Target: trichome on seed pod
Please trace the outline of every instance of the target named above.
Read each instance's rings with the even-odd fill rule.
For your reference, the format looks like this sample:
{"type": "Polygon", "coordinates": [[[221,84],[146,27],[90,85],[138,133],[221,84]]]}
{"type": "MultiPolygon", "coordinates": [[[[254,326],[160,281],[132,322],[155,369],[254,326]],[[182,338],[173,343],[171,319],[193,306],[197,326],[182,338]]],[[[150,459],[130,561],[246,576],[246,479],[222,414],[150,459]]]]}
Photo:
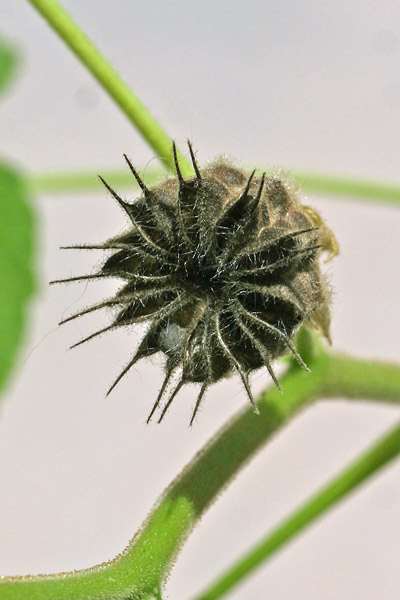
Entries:
{"type": "Polygon", "coordinates": [[[164,381],[148,420],[159,406],[174,373],[180,371],[178,382],[172,389],[159,417],[160,422],[184,383],[197,383],[200,387],[192,417],[192,422],[209,385],[236,371],[239,375],[253,407],[257,410],[249,383],[249,373],[265,366],[275,383],[280,388],[272,366],[273,360],[290,351],[302,367],[307,368],[294,346],[293,339],[302,324],[312,325],[329,339],[329,310],[330,290],[320,269],[319,258],[324,249],[330,252],[330,258],[338,251],[334,236],[314,210],[301,204],[294,189],[279,172],[271,175],[246,173],[222,157],[202,169],[198,167],[190,142],[188,145],[196,177],[186,180],[181,173],[174,143],[173,148],[177,176],[168,178],[152,188],[147,187],[128,158],[124,156],[142,192],[134,203],[125,202],[100,176],[102,182],[126,213],[130,224],[127,231],[101,244],[72,246],[79,249],[102,249],[111,253],[98,273],[57,281],[64,282],[111,277],[122,279],[124,283],[114,296],[64,319],[63,323],[104,307],[116,307],[118,311],[111,324],[78,342],[76,346],[108,330],[149,320],[149,326],[137,350],[110,388],[108,394],[139,359],[161,352],[166,355],[164,381]]]}

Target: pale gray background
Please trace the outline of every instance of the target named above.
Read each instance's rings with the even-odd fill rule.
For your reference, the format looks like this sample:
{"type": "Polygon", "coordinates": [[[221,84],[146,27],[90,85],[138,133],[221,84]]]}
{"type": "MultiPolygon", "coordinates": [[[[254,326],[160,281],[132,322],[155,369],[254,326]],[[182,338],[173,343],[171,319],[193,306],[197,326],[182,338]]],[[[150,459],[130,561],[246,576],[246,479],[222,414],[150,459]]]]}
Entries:
{"type": "MultiPolygon", "coordinates": [[[[58,319],[110,292],[110,283],[77,284],[48,288],[49,279],[88,272],[102,256],[58,251],[59,244],[104,240],[125,226],[124,216],[100,187],[96,193],[35,198],[40,218],[40,290],[31,311],[31,325],[20,359],[20,368],[9,385],[0,423],[0,573],[7,574],[39,573],[87,567],[115,556],[128,542],[162,490],[226,418],[247,402],[236,377],[211,388],[194,428],[187,427],[194,401],[194,388],[181,392],[162,426],[143,424],[162,380],[160,361],[138,365],[107,400],[103,394],[136,345],[139,330],[110,333],[70,353],[66,347],[107,321],[104,313],[58,328],[58,319]]],[[[277,2],[195,1],[64,0],[64,4],[180,145],[190,136],[202,162],[227,152],[246,164],[277,164],[400,182],[400,5],[391,1],[277,2]]],[[[320,403],[302,414],[259,454],[216,503],[187,542],[166,587],[166,598],[183,600],[193,595],[311,493],[398,420],[399,409],[339,400],[320,403]]],[[[0,33],[21,46],[25,57],[20,79],[0,105],[1,153],[34,173],[50,170],[123,167],[122,152],[127,152],[138,165],[146,165],[155,156],[97,84],[25,1],[0,0],[0,33]]],[[[400,597],[399,567],[400,469],[398,461],[309,529],[228,597],[233,599],[304,600],[394,600],[400,597]]],[[[363,356],[400,360],[399,283],[399,210],[310,196],[307,201],[320,210],[339,238],[342,253],[327,269],[335,289],[332,335],[335,348],[363,356]]],[[[264,374],[255,377],[254,388],[259,391],[269,378],[264,374]]]]}

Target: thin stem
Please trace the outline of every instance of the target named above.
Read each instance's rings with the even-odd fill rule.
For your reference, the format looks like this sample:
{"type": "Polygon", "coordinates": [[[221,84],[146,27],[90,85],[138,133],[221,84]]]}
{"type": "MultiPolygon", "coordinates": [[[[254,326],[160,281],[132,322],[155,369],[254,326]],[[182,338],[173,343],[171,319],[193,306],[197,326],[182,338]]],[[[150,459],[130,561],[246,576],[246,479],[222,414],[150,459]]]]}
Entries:
{"type": "Polygon", "coordinates": [[[352,492],[376,472],[400,454],[400,423],[369,449],[361,455],[327,485],[312,497],[289,517],[279,525],[250,551],[243,556],[209,587],[203,592],[194,600],[217,600],[221,598],[240,581],[273,555],[280,548],[307,526],[313,522],[323,513],[352,492]]]}
{"type": "MultiPolygon", "coordinates": [[[[100,187],[97,171],[67,171],[65,172],[40,173],[29,177],[29,182],[32,192],[37,194],[48,193],[57,194],[99,191],[100,187]]],[[[123,188],[135,189],[139,186],[128,169],[123,171],[118,169],[108,170],[101,169],[101,173],[104,179],[109,182],[114,189],[123,188]]],[[[161,169],[150,169],[146,168],[144,172],[144,176],[146,184],[150,185],[157,182],[166,173],[161,169]]]]}
{"type": "Polygon", "coordinates": [[[326,195],[347,196],[364,200],[369,200],[373,202],[379,201],[386,204],[400,205],[400,184],[392,184],[376,181],[371,181],[349,177],[343,177],[335,175],[313,173],[294,170],[293,174],[303,189],[309,192],[320,193],[326,195]]]}
{"type": "MultiPolygon", "coordinates": [[[[339,177],[312,173],[305,175],[300,172],[295,172],[303,191],[311,193],[319,193],[323,195],[333,194],[340,197],[346,197],[379,203],[400,206],[400,185],[393,185],[349,178],[344,179],[339,177]]],[[[44,173],[30,176],[30,185],[36,193],[56,193],[88,191],[98,189],[97,171],[67,171],[58,173],[44,173]]],[[[136,183],[129,172],[116,169],[103,172],[104,178],[114,186],[121,187],[135,187],[136,183]]],[[[148,169],[146,173],[146,182],[150,184],[156,182],[164,173],[159,169],[148,169]]]]}
{"type": "MultiPolygon", "coordinates": [[[[168,169],[174,170],[172,152],[171,139],[111,65],[88,38],[61,5],[55,0],[28,0],[41,14],[103,87],[145,139],[168,169]]],[[[184,175],[193,176],[193,167],[180,155],[180,166],[184,175]]]]}

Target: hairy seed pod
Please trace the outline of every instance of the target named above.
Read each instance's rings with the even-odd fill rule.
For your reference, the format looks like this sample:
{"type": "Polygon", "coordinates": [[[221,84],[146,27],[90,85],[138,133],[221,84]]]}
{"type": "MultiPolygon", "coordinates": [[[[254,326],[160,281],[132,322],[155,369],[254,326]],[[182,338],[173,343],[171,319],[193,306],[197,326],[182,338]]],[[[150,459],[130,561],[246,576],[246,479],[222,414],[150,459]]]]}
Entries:
{"type": "Polygon", "coordinates": [[[100,177],[102,182],[126,213],[129,221],[129,230],[97,246],[73,246],[82,249],[100,248],[112,252],[97,274],[58,281],[63,282],[86,279],[116,277],[125,282],[115,296],[68,317],[62,323],[104,307],[117,307],[118,311],[112,323],[79,342],[75,346],[111,329],[149,320],[149,327],[137,350],[111,387],[109,392],[139,359],[161,352],[166,355],[165,380],[147,421],[159,406],[173,373],[180,369],[180,378],[163,407],[159,421],[163,418],[176,395],[183,385],[191,382],[201,384],[192,418],[192,423],[208,386],[235,371],[239,374],[251,403],[256,410],[249,383],[249,373],[265,366],[279,388],[271,363],[289,350],[306,369],[292,342],[302,323],[311,324],[329,338],[329,289],[321,273],[318,260],[322,251],[328,250],[331,258],[337,251],[337,243],[332,233],[314,210],[301,204],[295,192],[280,174],[256,176],[254,170],[249,176],[222,157],[200,171],[189,142],[195,177],[186,181],[181,175],[174,143],[173,148],[177,177],[167,179],[152,188],[146,186],[127,157],[126,161],[143,194],[133,203],[127,203],[100,177]]]}

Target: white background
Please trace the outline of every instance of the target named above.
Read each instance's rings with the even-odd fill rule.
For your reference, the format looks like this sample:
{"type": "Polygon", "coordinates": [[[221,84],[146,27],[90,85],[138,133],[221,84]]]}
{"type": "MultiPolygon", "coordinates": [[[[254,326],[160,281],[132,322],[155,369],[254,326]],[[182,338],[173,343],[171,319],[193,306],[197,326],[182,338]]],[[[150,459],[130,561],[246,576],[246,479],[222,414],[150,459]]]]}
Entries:
{"type": "MultiPolygon", "coordinates": [[[[181,392],[162,426],[144,424],[162,379],[161,361],[138,365],[107,400],[104,392],[135,349],[139,330],[112,332],[68,353],[68,346],[106,323],[108,314],[98,314],[58,328],[59,319],[111,292],[112,283],[75,284],[48,288],[49,279],[88,272],[102,259],[100,254],[60,252],[62,244],[101,241],[125,227],[124,216],[101,188],[94,194],[48,195],[33,199],[39,215],[38,264],[41,288],[31,310],[31,325],[20,358],[20,366],[6,390],[0,422],[0,572],[4,575],[60,571],[88,567],[117,555],[128,542],[165,486],[226,419],[247,402],[236,377],[212,387],[193,429],[187,427],[195,397],[194,387],[181,392]]],[[[325,2],[189,1],[63,0],[66,7],[182,148],[187,137],[193,141],[200,163],[226,152],[245,164],[281,165],[400,182],[400,6],[390,1],[325,2]]],[[[398,408],[338,400],[321,402],[304,412],[252,461],[210,510],[187,542],[166,586],[166,598],[183,600],[192,596],[398,419],[398,408]]],[[[1,155],[33,173],[56,170],[123,168],[122,153],[127,152],[138,165],[156,164],[154,155],[103,91],[29,5],[23,1],[0,0],[0,33],[22,48],[23,62],[20,78],[0,105],[1,155]]],[[[308,600],[394,600],[400,597],[399,565],[400,541],[400,469],[397,461],[301,535],[230,594],[229,599],[308,600]]],[[[316,196],[306,200],[320,211],[338,236],[342,253],[327,269],[335,291],[332,332],[335,349],[360,356],[400,360],[399,278],[400,210],[316,196]]],[[[269,381],[266,373],[254,377],[254,389],[259,390],[269,381]]]]}

